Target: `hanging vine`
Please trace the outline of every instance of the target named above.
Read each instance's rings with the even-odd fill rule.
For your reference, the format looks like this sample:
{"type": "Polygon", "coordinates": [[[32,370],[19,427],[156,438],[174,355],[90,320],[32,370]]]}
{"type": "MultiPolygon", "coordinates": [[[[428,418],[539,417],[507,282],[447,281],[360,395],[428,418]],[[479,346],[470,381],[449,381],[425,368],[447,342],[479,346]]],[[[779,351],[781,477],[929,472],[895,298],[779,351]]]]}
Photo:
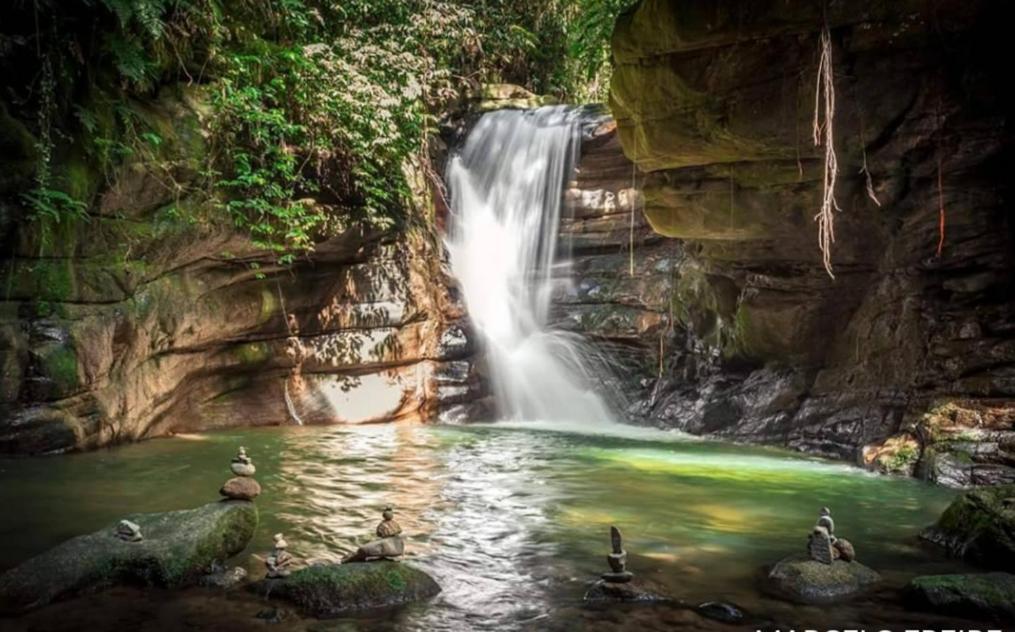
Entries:
{"type": "Polygon", "coordinates": [[[943,182],[941,154],[939,149],[937,157],[937,190],[939,218],[938,220],[939,232],[939,239],[936,252],[938,259],[942,256],[945,239],[946,229],[946,214],[943,193],[943,182]]]}
{"type": "Polygon", "coordinates": [[[816,147],[824,146],[823,200],[819,213],[814,218],[818,223],[819,247],[822,253],[824,268],[831,278],[835,278],[831,262],[831,248],[835,240],[834,225],[834,211],[841,211],[835,197],[835,190],[838,174],[838,166],[834,143],[835,96],[832,63],[832,50],[830,33],[826,22],[821,33],[820,54],[815,91],[815,101],[813,125],[813,140],[816,147]]]}
{"type": "Polygon", "coordinates": [[[859,173],[865,177],[865,190],[868,198],[872,200],[877,207],[881,208],[881,203],[877,197],[873,186],[872,177],[869,170],[866,149],[866,144],[863,119],[862,114],[858,114],[858,118],[860,138],[860,144],[862,156],[862,164],[859,173]]]}

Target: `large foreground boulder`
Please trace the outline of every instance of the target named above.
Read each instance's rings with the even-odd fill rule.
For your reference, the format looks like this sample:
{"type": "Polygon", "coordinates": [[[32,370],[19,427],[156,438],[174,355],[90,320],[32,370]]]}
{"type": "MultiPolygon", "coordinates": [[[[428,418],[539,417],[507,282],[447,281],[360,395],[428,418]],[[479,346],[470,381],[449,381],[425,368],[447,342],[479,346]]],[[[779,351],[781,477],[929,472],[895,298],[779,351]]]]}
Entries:
{"type": "Polygon", "coordinates": [[[1001,621],[1015,621],[1015,575],[997,572],[995,573],[939,575],[918,577],[912,580],[905,590],[906,603],[914,608],[931,610],[960,617],[983,618],[1001,621]]]}
{"type": "Polygon", "coordinates": [[[767,576],[767,588],[777,595],[799,603],[816,604],[834,603],[847,600],[861,593],[880,580],[880,574],[857,562],[847,562],[835,559],[831,564],[826,564],[801,556],[790,556],[777,563],[767,576]]]}
{"type": "Polygon", "coordinates": [[[957,498],[944,512],[936,525],[925,530],[920,536],[926,540],[944,547],[950,554],[989,568],[1004,569],[1015,569],[1015,485],[1004,485],[970,491],[957,498]]]}
{"type": "Polygon", "coordinates": [[[73,538],[0,575],[0,612],[17,612],[45,605],[62,598],[119,584],[132,584],[173,588],[193,582],[213,566],[242,551],[254,534],[258,521],[258,513],[253,503],[245,501],[226,501],[208,504],[194,509],[161,513],[130,515],[128,519],[139,526],[144,540],[129,543],[117,537],[115,524],[94,533],[73,538]]]}
{"type": "Polygon", "coordinates": [[[334,617],[350,611],[396,606],[429,598],[441,592],[440,586],[427,574],[406,564],[388,561],[370,563],[313,565],[294,572],[285,579],[266,579],[251,585],[251,590],[267,598],[278,598],[289,602],[300,608],[305,614],[320,618],[334,617]]]}

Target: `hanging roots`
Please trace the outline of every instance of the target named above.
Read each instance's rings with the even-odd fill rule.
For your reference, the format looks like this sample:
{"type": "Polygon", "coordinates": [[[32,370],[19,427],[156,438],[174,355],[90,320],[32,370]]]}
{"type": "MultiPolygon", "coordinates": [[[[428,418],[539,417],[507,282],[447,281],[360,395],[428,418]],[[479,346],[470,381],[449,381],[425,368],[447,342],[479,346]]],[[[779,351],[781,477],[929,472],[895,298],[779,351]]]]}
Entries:
{"type": "Polygon", "coordinates": [[[946,214],[943,195],[943,181],[941,159],[940,150],[937,159],[937,188],[939,212],[939,240],[937,248],[937,257],[940,258],[942,256],[946,230],[946,214]]]}
{"type": "Polygon", "coordinates": [[[872,200],[877,207],[881,207],[881,204],[875,193],[871,175],[868,166],[865,142],[863,119],[861,114],[859,118],[860,134],[860,141],[862,156],[862,164],[859,173],[865,177],[865,187],[868,198],[872,200]]]}
{"type": "Polygon", "coordinates": [[[823,264],[830,277],[834,279],[831,262],[831,247],[835,240],[833,211],[840,211],[835,195],[835,188],[838,172],[837,160],[834,145],[833,129],[835,110],[835,101],[830,33],[826,24],[821,33],[821,51],[816,81],[813,129],[813,139],[816,147],[824,144],[825,152],[822,207],[814,219],[818,222],[819,246],[823,256],[823,264]]]}
{"type": "Polygon", "coordinates": [[[630,214],[629,241],[629,277],[633,278],[635,275],[635,256],[634,252],[635,246],[634,240],[635,226],[635,215],[638,197],[637,194],[636,173],[637,169],[636,164],[632,163],[632,174],[631,195],[629,201],[631,207],[630,214]]]}

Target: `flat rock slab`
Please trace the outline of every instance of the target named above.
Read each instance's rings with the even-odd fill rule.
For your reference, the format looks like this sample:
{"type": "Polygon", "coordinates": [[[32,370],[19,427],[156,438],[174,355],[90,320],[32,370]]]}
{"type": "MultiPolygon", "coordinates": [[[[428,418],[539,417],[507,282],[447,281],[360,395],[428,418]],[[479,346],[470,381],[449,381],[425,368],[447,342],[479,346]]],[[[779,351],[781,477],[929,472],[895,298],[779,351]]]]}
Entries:
{"type": "Polygon", "coordinates": [[[71,539],[39,555],[0,575],[0,612],[18,612],[45,605],[56,600],[118,584],[130,584],[174,588],[193,582],[208,570],[214,562],[221,562],[243,550],[253,535],[258,522],[258,513],[254,504],[246,501],[222,501],[187,510],[147,514],[134,514],[125,517],[140,526],[144,539],[139,542],[126,542],[115,537],[116,523],[99,531],[71,539]]]}
{"type": "Polygon", "coordinates": [[[777,563],[767,576],[767,588],[777,595],[799,603],[814,604],[834,603],[847,600],[863,592],[881,579],[879,574],[871,569],[857,562],[834,561],[830,564],[824,564],[810,559],[804,556],[790,556],[777,563]]]}
{"type": "Polygon", "coordinates": [[[959,574],[924,576],[914,578],[906,587],[904,593],[907,604],[915,609],[925,609],[961,617],[986,618],[1001,621],[1015,621],[1015,575],[999,572],[978,574],[959,574]]]}
{"type": "Polygon", "coordinates": [[[401,605],[433,597],[441,591],[440,586],[426,573],[400,562],[380,561],[367,563],[314,565],[295,571],[285,579],[265,579],[251,585],[249,589],[267,598],[276,598],[292,603],[308,615],[320,618],[334,617],[348,612],[401,605]]]}

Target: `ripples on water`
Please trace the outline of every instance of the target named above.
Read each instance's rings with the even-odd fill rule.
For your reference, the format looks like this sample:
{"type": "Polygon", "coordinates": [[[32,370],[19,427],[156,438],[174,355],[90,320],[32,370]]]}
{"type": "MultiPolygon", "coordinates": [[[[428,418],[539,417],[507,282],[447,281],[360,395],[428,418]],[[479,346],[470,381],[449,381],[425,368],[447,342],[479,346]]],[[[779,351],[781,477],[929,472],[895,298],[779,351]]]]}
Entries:
{"type": "MultiPolygon", "coordinates": [[[[396,628],[436,630],[566,627],[578,615],[585,625],[610,622],[612,616],[578,609],[586,584],[605,569],[609,524],[623,529],[632,571],[688,602],[727,598],[758,612],[797,612],[757,594],[757,569],[801,548],[820,505],[832,506],[838,531],[854,542],[863,561],[893,576],[951,567],[919,550],[913,536],[943,510],[953,493],[913,481],[872,476],[851,467],[766,449],[726,446],[643,429],[623,429],[627,436],[594,436],[538,430],[523,423],[518,427],[428,427],[399,425],[246,430],[207,435],[195,440],[158,440],[122,448],[53,459],[0,460],[0,504],[21,509],[0,518],[0,567],[7,567],[70,536],[100,528],[126,513],[184,508],[215,499],[237,445],[247,445],[265,492],[258,500],[262,520],[255,541],[238,560],[256,574],[261,563],[249,554],[269,550],[271,534],[284,530],[296,556],[312,560],[336,560],[371,537],[383,506],[392,504],[407,536],[410,559],[435,577],[445,590],[433,602],[381,618],[396,628]]],[[[623,621],[640,629],[684,625],[682,616],[651,609],[623,621]]]]}

